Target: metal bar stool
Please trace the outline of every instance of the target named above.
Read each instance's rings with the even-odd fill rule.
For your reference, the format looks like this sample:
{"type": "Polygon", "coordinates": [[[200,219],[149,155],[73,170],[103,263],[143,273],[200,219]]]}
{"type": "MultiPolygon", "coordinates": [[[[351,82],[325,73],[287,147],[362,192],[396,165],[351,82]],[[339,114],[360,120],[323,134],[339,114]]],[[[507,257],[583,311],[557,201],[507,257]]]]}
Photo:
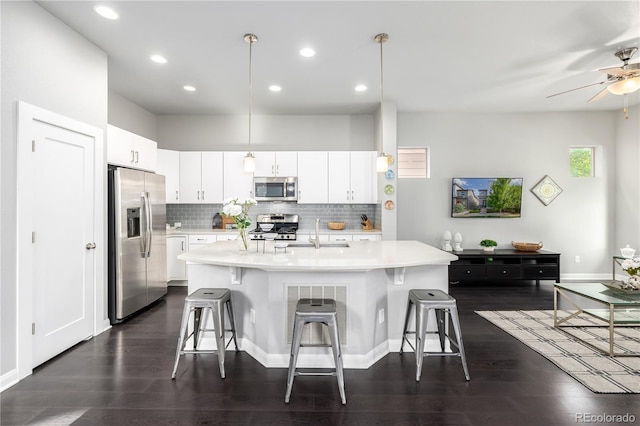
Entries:
{"type": "Polygon", "coordinates": [[[337,319],[336,304],[335,300],[329,299],[300,299],[297,303],[294,320],[290,359],[288,374],[287,389],[285,397],[285,403],[289,403],[291,393],[294,379],[294,376],[311,375],[329,375],[336,376],[342,404],[346,404],[342,358],[342,354],[339,340],[337,319]],[[298,355],[300,346],[319,346],[326,347],[331,346],[335,365],[335,371],[331,372],[304,372],[296,369],[298,355]],[[322,323],[328,327],[331,345],[323,344],[305,345],[301,343],[304,325],[308,323],[322,323]]]}
{"type": "Polygon", "coordinates": [[[459,356],[461,360],[466,380],[470,380],[463,344],[456,301],[454,298],[440,290],[422,290],[414,289],[409,291],[408,302],[400,352],[402,356],[405,341],[414,349],[416,356],[416,381],[420,381],[423,360],[423,356],[459,356]],[[426,334],[435,334],[439,334],[441,352],[424,352],[426,334]],[[428,313],[431,309],[435,310],[437,326],[437,331],[427,332],[428,313]],[[416,331],[407,331],[411,310],[415,304],[416,331]],[[455,332],[455,341],[446,331],[445,316],[447,312],[455,332]],[[457,352],[445,352],[445,338],[449,340],[450,344],[455,348],[457,352]],[[416,334],[416,345],[415,348],[407,338],[408,334],[416,334]]]}
{"type": "Polygon", "coordinates": [[[236,331],[231,300],[231,293],[229,289],[209,288],[201,288],[186,297],[182,317],[174,367],[171,379],[175,379],[179,361],[182,354],[190,353],[194,354],[217,353],[221,378],[225,378],[224,360],[226,349],[233,339],[236,350],[238,349],[236,338],[236,331]],[[202,350],[198,349],[201,333],[207,331],[215,331],[216,350],[202,350]],[[208,308],[212,315],[214,329],[205,328],[207,312],[208,308]],[[230,328],[225,330],[224,321],[224,304],[227,310],[230,321],[230,328]],[[184,350],[187,340],[193,336],[193,350],[184,350]],[[192,312],[193,314],[193,331],[188,333],[188,324],[192,312]],[[229,342],[225,344],[225,331],[232,332],[229,342]]]}

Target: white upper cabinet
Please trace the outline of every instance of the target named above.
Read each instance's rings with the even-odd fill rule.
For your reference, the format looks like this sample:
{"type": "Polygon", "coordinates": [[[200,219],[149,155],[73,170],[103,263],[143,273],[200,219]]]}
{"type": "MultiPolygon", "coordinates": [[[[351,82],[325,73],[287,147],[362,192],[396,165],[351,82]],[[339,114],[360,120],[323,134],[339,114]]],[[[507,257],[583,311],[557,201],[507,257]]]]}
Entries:
{"type": "Polygon", "coordinates": [[[328,164],[328,152],[307,151],[303,152],[298,152],[297,156],[298,162],[298,204],[328,203],[329,199],[328,164]]]}
{"type": "Polygon", "coordinates": [[[202,156],[201,160],[202,168],[201,178],[202,180],[202,203],[222,203],[223,199],[223,152],[202,152],[202,156]]]}
{"type": "Polygon", "coordinates": [[[375,168],[375,152],[367,151],[352,151],[328,152],[328,161],[329,203],[376,203],[377,193],[376,177],[374,172],[375,168]]]}
{"type": "Polygon", "coordinates": [[[223,159],[224,157],[223,195],[223,199],[234,198],[238,198],[242,199],[249,198],[253,198],[253,173],[245,173],[243,167],[243,160],[246,152],[231,151],[229,152],[224,152],[223,159]]]}
{"type": "Polygon", "coordinates": [[[350,172],[351,198],[351,203],[377,203],[377,178],[375,165],[376,157],[376,152],[366,151],[352,151],[350,154],[350,172]]]}
{"type": "Polygon", "coordinates": [[[157,143],[151,140],[111,125],[107,125],[107,162],[110,164],[155,172],[157,167],[157,143]]]}
{"type": "Polygon", "coordinates": [[[180,177],[179,173],[180,169],[180,152],[171,150],[158,149],[157,173],[165,176],[166,203],[179,203],[179,187],[180,177]]]}
{"type": "Polygon", "coordinates": [[[205,203],[221,203],[223,198],[222,196],[223,180],[223,156],[222,152],[186,152],[180,152],[180,178],[179,185],[180,203],[194,204],[205,203]]]}
{"type": "Polygon", "coordinates": [[[273,176],[290,177],[298,176],[297,156],[297,152],[283,151],[276,152],[268,151],[258,151],[254,153],[256,161],[256,167],[254,175],[258,177],[269,177],[273,176]]]}

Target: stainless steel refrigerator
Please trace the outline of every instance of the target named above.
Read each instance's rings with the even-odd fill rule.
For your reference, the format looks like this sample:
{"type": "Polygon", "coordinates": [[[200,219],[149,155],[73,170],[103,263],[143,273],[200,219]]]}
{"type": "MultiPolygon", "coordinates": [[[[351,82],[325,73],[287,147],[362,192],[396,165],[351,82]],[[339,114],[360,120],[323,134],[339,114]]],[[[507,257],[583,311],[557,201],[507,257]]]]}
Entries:
{"type": "Polygon", "coordinates": [[[124,168],[109,166],[108,173],[108,238],[109,246],[108,267],[109,317],[111,324],[120,323],[131,315],[159,299],[167,293],[166,267],[166,226],[165,177],[157,174],[124,168]]]}

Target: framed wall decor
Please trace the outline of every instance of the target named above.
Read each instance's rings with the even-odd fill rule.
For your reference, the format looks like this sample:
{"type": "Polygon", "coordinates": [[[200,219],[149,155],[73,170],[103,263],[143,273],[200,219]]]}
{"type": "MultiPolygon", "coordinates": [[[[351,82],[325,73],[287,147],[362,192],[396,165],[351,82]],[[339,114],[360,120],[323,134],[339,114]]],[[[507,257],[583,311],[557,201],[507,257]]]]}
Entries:
{"type": "Polygon", "coordinates": [[[551,177],[546,175],[530,190],[545,206],[549,204],[563,191],[551,177]]]}

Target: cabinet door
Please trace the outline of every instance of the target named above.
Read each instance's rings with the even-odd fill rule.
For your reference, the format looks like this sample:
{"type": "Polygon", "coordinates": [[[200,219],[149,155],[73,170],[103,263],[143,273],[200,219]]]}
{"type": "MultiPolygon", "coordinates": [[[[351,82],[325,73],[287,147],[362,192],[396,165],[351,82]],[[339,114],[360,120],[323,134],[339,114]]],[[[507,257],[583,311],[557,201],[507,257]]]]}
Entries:
{"type": "Polygon", "coordinates": [[[377,177],[375,174],[375,152],[363,151],[355,151],[350,153],[350,169],[351,203],[375,203],[377,198],[377,185],[375,184],[377,177]]]}
{"type": "Polygon", "coordinates": [[[291,177],[298,176],[297,156],[297,152],[285,151],[281,151],[275,153],[275,170],[276,176],[291,177]]]}
{"type": "Polygon", "coordinates": [[[155,172],[157,168],[157,143],[154,141],[135,134],[131,135],[133,140],[134,160],[134,167],[143,170],[155,172]]]}
{"type": "Polygon", "coordinates": [[[202,192],[201,197],[202,203],[222,203],[223,199],[223,152],[202,152],[201,161],[201,165],[202,169],[201,174],[201,188],[202,192]]]}
{"type": "Polygon", "coordinates": [[[328,199],[329,203],[351,203],[350,173],[350,152],[334,151],[328,153],[328,199]]]}
{"type": "Polygon", "coordinates": [[[298,203],[302,204],[325,203],[329,203],[328,164],[328,152],[305,151],[307,152],[297,152],[298,170],[298,203]]]}
{"type": "Polygon", "coordinates": [[[135,153],[133,147],[133,134],[123,129],[108,124],[107,129],[107,163],[121,166],[132,167],[135,157],[135,153]]]}
{"type": "Polygon", "coordinates": [[[224,161],[223,180],[223,199],[236,198],[244,199],[253,197],[253,173],[244,173],[243,164],[244,152],[224,152],[223,157],[224,161]]]}
{"type": "Polygon", "coordinates": [[[167,239],[167,280],[187,280],[187,274],[186,261],[177,259],[177,256],[186,252],[187,244],[187,236],[169,236],[167,239]]]}
{"type": "Polygon", "coordinates": [[[256,163],[254,175],[260,177],[269,177],[276,176],[276,162],[275,157],[276,153],[271,151],[258,151],[254,153],[256,163]]]}
{"type": "Polygon", "coordinates": [[[270,151],[258,151],[254,153],[256,162],[255,176],[264,177],[278,176],[285,177],[297,176],[298,171],[297,162],[297,153],[294,151],[280,151],[276,152],[270,151]]]}
{"type": "Polygon", "coordinates": [[[185,152],[187,151],[179,153],[179,185],[180,203],[201,203],[201,152],[185,152]]]}
{"type": "Polygon", "coordinates": [[[180,154],[178,151],[159,149],[157,150],[158,156],[157,173],[165,176],[166,203],[179,203],[179,192],[180,188],[179,186],[180,178],[179,174],[180,168],[180,154]]]}

